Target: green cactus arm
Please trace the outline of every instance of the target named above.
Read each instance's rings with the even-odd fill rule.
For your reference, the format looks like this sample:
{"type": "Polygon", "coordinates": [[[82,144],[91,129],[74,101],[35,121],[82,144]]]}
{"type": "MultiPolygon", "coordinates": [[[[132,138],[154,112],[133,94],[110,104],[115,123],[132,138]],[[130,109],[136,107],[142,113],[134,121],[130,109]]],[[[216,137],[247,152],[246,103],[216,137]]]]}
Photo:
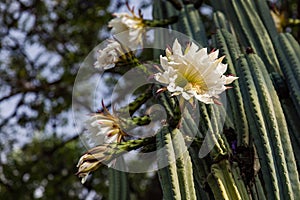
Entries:
{"type": "Polygon", "coordinates": [[[222,175],[220,176],[223,182],[223,183],[227,190],[227,192],[232,199],[241,199],[246,200],[250,198],[248,197],[247,197],[243,199],[238,188],[239,185],[242,192],[243,191],[240,182],[236,182],[234,179],[233,172],[232,174],[232,169],[228,160],[224,160],[214,166],[212,166],[212,171],[214,171],[216,176],[218,175],[222,175]]]}
{"type": "Polygon", "coordinates": [[[278,174],[282,176],[283,184],[283,189],[286,193],[285,198],[289,197],[293,200],[293,196],[300,196],[300,191],[299,176],[292,147],[286,122],[281,105],[275,90],[270,79],[266,70],[263,66],[262,62],[257,55],[252,54],[247,56],[248,61],[250,65],[250,69],[256,83],[258,93],[264,96],[260,98],[262,103],[266,121],[269,127],[269,131],[272,143],[275,149],[274,150],[275,157],[278,161],[277,165],[280,171],[278,174]]]}
{"type": "MultiPolygon", "coordinates": [[[[165,13],[166,16],[170,16],[177,15],[177,16],[179,15],[179,11],[173,7],[173,6],[170,2],[166,1],[168,2],[164,2],[160,0],[159,0],[161,3],[161,8],[164,9],[165,13]]],[[[172,24],[171,27],[172,30],[178,30],[178,23],[174,23],[176,24],[172,24]]]]}
{"type": "Polygon", "coordinates": [[[217,109],[216,106],[223,106],[221,105],[206,105],[207,110],[209,115],[209,120],[211,128],[211,131],[215,133],[219,134],[223,131],[219,130],[221,125],[222,126],[223,124],[220,125],[221,121],[220,123],[221,119],[219,118],[222,117],[217,114],[219,114],[217,109]]]}
{"type": "Polygon", "coordinates": [[[254,1],[250,1],[255,7],[255,9],[259,15],[270,36],[273,42],[275,42],[275,38],[276,38],[278,34],[273,18],[272,18],[269,6],[267,5],[267,1],[255,0],[254,1]]]}
{"type": "MultiPolygon", "coordinates": [[[[129,190],[127,174],[124,172],[116,170],[117,169],[110,168],[109,171],[109,199],[112,200],[125,200],[129,199],[130,193],[129,195],[129,190]]],[[[124,162],[124,161],[120,159],[119,162],[124,162]]]]}
{"type": "Polygon", "coordinates": [[[224,187],[221,183],[220,179],[216,178],[212,173],[207,176],[207,180],[208,184],[212,191],[215,199],[220,200],[229,200],[230,198],[226,192],[224,187]]]}
{"type": "Polygon", "coordinates": [[[299,186],[297,182],[294,182],[296,188],[292,190],[291,180],[289,180],[293,177],[298,176],[297,172],[294,158],[290,145],[290,141],[285,121],[280,104],[267,72],[263,66],[264,65],[257,55],[251,54],[246,57],[254,82],[265,120],[265,124],[268,130],[268,135],[270,144],[273,152],[276,165],[277,177],[278,182],[280,187],[280,193],[282,198],[293,199],[295,194],[293,192],[298,190],[299,186]],[[287,161],[291,162],[291,166],[288,168],[287,161]]]}
{"type": "Polygon", "coordinates": [[[195,9],[193,5],[188,5],[184,7],[186,17],[187,16],[189,27],[191,27],[191,31],[194,39],[204,47],[207,47],[208,45],[206,34],[205,30],[204,25],[197,9],[195,9]]]}
{"type": "Polygon", "coordinates": [[[205,137],[205,134],[209,126],[209,124],[205,123],[209,121],[209,117],[207,109],[205,105],[203,104],[199,104],[199,111],[200,115],[199,118],[200,116],[199,123],[199,131],[204,134],[205,137]]]}
{"type": "Polygon", "coordinates": [[[130,117],[131,116],[146,102],[151,98],[153,97],[152,90],[153,85],[150,85],[149,87],[145,89],[143,93],[138,96],[131,102],[128,105],[121,108],[116,111],[119,113],[129,113],[130,117]]]}
{"type": "Polygon", "coordinates": [[[300,48],[299,44],[295,38],[289,33],[284,33],[279,35],[279,39],[278,37],[281,47],[281,49],[280,49],[285,55],[287,57],[290,64],[290,68],[291,68],[297,81],[298,85],[300,85],[300,57],[299,59],[300,53],[300,48]]]}
{"type": "Polygon", "coordinates": [[[204,137],[203,132],[202,134],[198,128],[199,125],[195,123],[194,119],[195,120],[198,120],[193,118],[187,108],[183,112],[183,116],[181,120],[181,124],[184,131],[184,134],[194,138],[196,136],[203,138],[204,137]]]}
{"type": "Polygon", "coordinates": [[[166,17],[164,16],[163,13],[162,9],[160,9],[161,7],[161,1],[159,0],[154,0],[152,6],[153,7],[152,12],[153,19],[161,19],[166,17]]]}
{"type": "Polygon", "coordinates": [[[186,9],[182,9],[179,14],[178,27],[177,31],[178,31],[194,39],[194,37],[191,26],[190,26],[186,11],[186,9]]]}
{"type": "Polygon", "coordinates": [[[111,199],[115,198],[116,185],[115,187],[113,184],[113,183],[115,180],[115,178],[114,169],[109,169],[109,183],[110,181],[109,190],[109,199],[111,199]]]}
{"type": "Polygon", "coordinates": [[[223,105],[211,104],[213,105],[207,105],[208,110],[210,114],[210,120],[212,128],[213,133],[216,133],[217,141],[218,145],[220,146],[219,157],[218,159],[220,159],[225,156],[227,156],[227,155],[230,150],[229,146],[225,137],[223,133],[223,128],[225,121],[225,113],[222,112],[223,108],[223,105]]]}
{"type": "Polygon", "coordinates": [[[125,131],[128,132],[133,128],[134,128],[138,126],[148,125],[151,121],[151,120],[150,116],[146,115],[144,116],[134,117],[127,119],[125,118],[121,118],[120,116],[120,123],[122,127],[123,130],[127,130],[125,131]]]}
{"type": "Polygon", "coordinates": [[[210,167],[211,163],[208,158],[209,157],[202,158],[204,159],[199,159],[198,154],[199,150],[198,145],[197,145],[193,143],[189,150],[193,166],[193,174],[195,182],[195,186],[197,195],[197,199],[206,200],[213,200],[215,199],[212,193],[211,188],[208,191],[209,186],[207,181],[207,177],[210,173],[210,167]]]}
{"type": "Polygon", "coordinates": [[[154,88],[153,92],[156,96],[158,100],[158,103],[162,105],[164,108],[166,112],[167,116],[167,122],[170,126],[174,128],[177,127],[180,121],[182,114],[181,116],[181,111],[180,109],[178,100],[176,96],[171,96],[170,92],[167,91],[156,94],[157,88],[154,88]]]}
{"type": "Polygon", "coordinates": [[[220,133],[218,132],[214,132],[215,129],[216,131],[215,123],[211,123],[216,120],[215,119],[216,116],[214,116],[205,105],[201,103],[199,106],[201,116],[200,117],[200,124],[199,129],[200,127],[200,132],[204,133],[205,137],[204,143],[201,147],[199,153],[201,154],[206,153],[208,152],[204,152],[207,148],[212,150],[208,153],[213,160],[217,160],[227,154],[227,151],[224,151],[222,139],[220,137],[220,133]]]}
{"type": "Polygon", "coordinates": [[[245,104],[245,108],[249,125],[250,131],[253,136],[254,142],[257,149],[260,160],[261,168],[265,185],[266,192],[268,199],[280,199],[279,189],[276,171],[274,162],[275,158],[273,157],[269,139],[262,112],[255,86],[247,62],[246,57],[242,56],[237,60],[236,67],[237,73],[239,77],[239,83],[242,93],[244,97],[245,104]]]}
{"type": "Polygon", "coordinates": [[[273,71],[277,72],[281,75],[281,70],[279,67],[279,63],[277,57],[275,53],[274,46],[271,39],[256,10],[252,4],[251,1],[240,1],[236,0],[238,1],[232,1],[237,3],[235,4],[239,6],[237,7],[243,11],[245,18],[241,19],[241,21],[245,21],[243,23],[247,24],[247,32],[243,33],[246,34],[250,32],[250,37],[253,42],[254,46],[250,45],[250,47],[254,48],[264,61],[264,63],[267,63],[266,66],[267,67],[269,72],[273,72],[273,71]]]}
{"type": "Polygon", "coordinates": [[[207,159],[199,159],[198,155],[199,149],[199,148],[192,144],[192,145],[189,149],[190,154],[192,159],[193,167],[193,171],[195,179],[195,182],[198,182],[198,186],[199,185],[204,188],[206,183],[206,178],[210,171],[209,166],[209,162],[208,164],[207,159]]]}
{"type": "MultiPolygon", "coordinates": [[[[194,181],[195,186],[198,186],[196,192],[199,192],[199,189],[204,188],[206,183],[206,178],[210,171],[209,167],[210,165],[207,160],[208,157],[202,158],[204,159],[199,159],[199,147],[202,145],[197,142],[194,141],[189,148],[189,153],[191,158],[193,171],[194,181]]],[[[199,131],[192,118],[189,114],[188,112],[187,112],[183,121],[182,122],[182,127],[181,132],[182,130],[184,135],[190,135],[187,133],[196,131],[199,132],[199,131]]],[[[193,135],[193,137],[202,138],[204,138],[204,135],[200,134],[193,135]]],[[[200,195],[205,199],[206,195],[200,195]]],[[[197,196],[199,199],[199,193],[197,196]]]]}
{"type": "Polygon", "coordinates": [[[172,143],[172,140],[169,128],[165,126],[156,134],[157,145],[158,167],[159,168],[158,172],[159,178],[163,192],[164,199],[170,200],[168,199],[181,199],[181,195],[179,183],[178,179],[177,168],[175,162],[175,158],[174,151],[172,143]]]}
{"type": "MultiPolygon", "coordinates": [[[[291,45],[294,50],[294,52],[299,56],[297,57],[299,62],[300,57],[299,59],[300,48],[299,44],[295,38],[289,33],[284,33],[280,35],[284,35],[286,36],[288,40],[290,45],[291,45]]],[[[298,68],[299,70],[299,67],[298,68]]]]}
{"type": "Polygon", "coordinates": [[[178,21],[178,17],[176,16],[171,16],[171,17],[163,19],[149,20],[143,20],[143,24],[144,22],[145,26],[152,27],[165,27],[171,24],[173,24],[177,22],[178,21]]]}
{"type": "Polygon", "coordinates": [[[300,69],[299,64],[299,56],[300,48],[298,42],[288,33],[281,33],[277,38],[278,45],[276,50],[278,55],[282,70],[284,74],[287,85],[288,91],[285,91],[281,100],[284,113],[287,120],[290,135],[297,163],[298,167],[300,166],[300,153],[298,153],[300,150],[300,139],[299,134],[300,126],[298,122],[300,121],[300,86],[299,73],[300,69]]]}
{"type": "MultiPolygon", "coordinates": [[[[235,81],[232,85],[233,88],[227,91],[227,95],[229,102],[230,110],[231,110],[235,128],[237,132],[237,138],[238,146],[249,146],[250,141],[250,137],[247,118],[245,113],[243,97],[242,96],[238,82],[240,81],[235,81]]],[[[225,61],[228,65],[228,74],[236,74],[236,70],[234,68],[234,62],[238,57],[241,53],[237,42],[234,38],[232,34],[227,31],[223,29],[218,29],[215,36],[216,46],[220,49],[220,53],[225,56],[225,61]]]]}
{"type": "Polygon", "coordinates": [[[161,2],[161,8],[165,8],[165,15],[168,16],[179,15],[179,19],[177,23],[172,25],[171,24],[172,29],[180,32],[184,34],[189,36],[194,39],[199,43],[204,46],[208,45],[207,41],[206,34],[202,20],[197,9],[195,9],[193,5],[186,5],[179,11],[178,11],[168,2],[161,2]]]}
{"type": "Polygon", "coordinates": [[[269,35],[257,13],[253,5],[248,1],[231,0],[227,3],[226,8],[226,13],[230,20],[232,24],[236,24],[233,27],[241,43],[245,48],[250,47],[258,54],[263,58],[263,60],[267,67],[269,72],[277,72],[281,74],[281,68],[280,70],[277,57],[275,53],[274,47],[269,35]]]}
{"type": "Polygon", "coordinates": [[[167,113],[168,117],[168,118],[172,118],[175,117],[174,113],[173,112],[172,105],[170,105],[170,102],[168,100],[169,97],[165,94],[163,93],[161,94],[160,94],[157,96],[159,100],[159,103],[163,106],[167,113]]]}
{"type": "MultiPolygon", "coordinates": [[[[168,1],[154,0],[153,5],[153,17],[156,19],[167,18],[171,16],[178,16],[180,12],[168,1]]],[[[171,28],[174,30],[178,30],[178,23],[174,23],[176,24],[171,24],[171,28]]]]}
{"type": "Polygon", "coordinates": [[[176,161],[177,171],[180,188],[181,196],[182,199],[186,199],[195,200],[196,198],[196,193],[194,183],[192,165],[191,159],[188,151],[182,134],[180,130],[178,129],[174,129],[171,135],[175,154],[178,158],[176,161]]]}
{"type": "Polygon", "coordinates": [[[224,157],[226,157],[232,154],[231,147],[227,140],[227,139],[224,133],[220,134],[220,137],[219,142],[222,143],[222,147],[226,153],[224,157]]]}
{"type": "Polygon", "coordinates": [[[213,13],[213,20],[214,24],[217,29],[224,29],[228,31],[228,32],[232,32],[229,30],[231,29],[229,23],[224,14],[220,11],[217,11],[213,13]]]}
{"type": "MultiPolygon", "coordinates": [[[[251,54],[246,57],[247,61],[255,84],[258,95],[259,101],[261,105],[262,112],[264,117],[266,126],[268,130],[268,135],[272,150],[274,156],[277,169],[278,180],[281,186],[281,193],[285,198],[292,199],[293,197],[289,175],[287,168],[287,164],[285,159],[285,155],[282,144],[281,140],[280,131],[279,133],[280,128],[278,125],[275,112],[273,103],[276,101],[276,93],[271,96],[269,89],[265,80],[265,78],[269,78],[268,76],[264,78],[262,73],[259,68],[263,68],[263,63],[256,54],[251,54]]],[[[283,133],[288,134],[286,129],[283,133]]]]}
{"type": "Polygon", "coordinates": [[[278,38],[279,43],[280,45],[280,49],[276,49],[279,56],[281,65],[290,93],[290,95],[292,99],[299,116],[300,116],[300,65],[299,54],[300,50],[299,49],[299,44],[297,47],[297,41],[289,34],[280,34],[278,38]]]}
{"type": "Polygon", "coordinates": [[[187,152],[185,153],[177,159],[176,163],[178,176],[181,194],[181,198],[184,199],[196,199],[196,193],[194,184],[193,180],[192,171],[188,169],[193,167],[191,166],[190,161],[191,163],[189,156],[187,152]]]}
{"type": "Polygon", "coordinates": [[[218,29],[215,35],[215,44],[214,44],[220,51],[221,55],[226,55],[226,58],[225,56],[224,60],[228,65],[228,73],[235,74],[236,74],[234,67],[234,63],[236,59],[240,56],[241,52],[238,41],[236,39],[233,34],[228,31],[228,30],[221,28],[222,29],[218,29]]]}
{"type": "Polygon", "coordinates": [[[250,200],[250,197],[244,182],[243,181],[241,177],[241,173],[237,163],[235,162],[233,162],[230,166],[229,172],[230,171],[231,171],[234,182],[236,185],[242,200],[250,200]]]}
{"type": "Polygon", "coordinates": [[[261,181],[258,176],[255,176],[254,178],[254,182],[251,186],[251,194],[254,200],[267,200],[265,193],[264,189],[263,191],[263,186],[261,182],[261,181]]]}
{"type": "MultiPolygon", "coordinates": [[[[167,17],[168,16],[164,16],[162,8],[161,1],[159,0],[154,0],[153,2],[153,6],[152,13],[153,19],[162,19],[167,17]]],[[[165,42],[162,42],[165,40],[164,35],[161,31],[157,29],[154,33],[154,39],[155,37],[154,43],[154,47],[158,47],[165,42]]],[[[154,58],[159,58],[159,56],[163,54],[163,51],[160,49],[153,49],[154,52],[153,53],[154,58]]]]}
{"type": "Polygon", "coordinates": [[[283,111],[288,125],[289,133],[291,140],[292,145],[294,154],[296,159],[297,167],[300,168],[300,137],[299,132],[300,128],[299,117],[297,114],[296,110],[295,110],[292,102],[291,99],[285,99],[281,101],[283,111]]]}
{"type": "Polygon", "coordinates": [[[212,188],[212,192],[214,193],[215,199],[241,199],[241,197],[233,178],[232,174],[231,173],[228,161],[223,160],[218,163],[211,166],[211,175],[208,176],[208,182],[211,188],[212,188]]]}

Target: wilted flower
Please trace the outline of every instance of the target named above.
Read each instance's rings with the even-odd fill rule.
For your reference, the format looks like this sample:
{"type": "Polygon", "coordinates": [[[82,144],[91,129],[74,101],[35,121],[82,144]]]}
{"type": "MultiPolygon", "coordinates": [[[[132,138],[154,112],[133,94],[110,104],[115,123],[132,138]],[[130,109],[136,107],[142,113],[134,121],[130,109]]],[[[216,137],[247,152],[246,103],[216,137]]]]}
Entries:
{"type": "Polygon", "coordinates": [[[121,142],[122,138],[127,135],[126,133],[121,130],[119,119],[110,114],[110,113],[104,106],[104,111],[99,113],[93,113],[90,118],[86,121],[86,125],[88,130],[90,133],[90,138],[96,140],[98,136],[99,137],[104,137],[104,142],[106,143],[121,142]]]}
{"type": "Polygon", "coordinates": [[[108,160],[112,157],[108,154],[106,154],[107,146],[108,145],[102,145],[91,149],[82,156],[81,157],[78,162],[77,167],[79,167],[78,172],[77,171],[76,175],[83,179],[81,180],[82,184],[85,183],[86,180],[90,172],[94,171],[99,168],[104,161],[110,161],[108,160]]]}
{"type": "Polygon", "coordinates": [[[275,7],[274,6],[273,10],[270,11],[272,17],[276,28],[278,32],[282,32],[283,31],[283,27],[287,25],[287,20],[285,15],[282,11],[281,14],[278,9],[275,7]]]}
{"type": "Polygon", "coordinates": [[[109,69],[114,67],[115,65],[119,60],[122,53],[122,49],[120,44],[118,41],[114,40],[108,40],[109,43],[108,44],[103,50],[98,50],[99,57],[98,55],[97,59],[96,63],[95,61],[94,67],[100,69],[109,69]]]}
{"type": "Polygon", "coordinates": [[[294,18],[288,18],[288,14],[285,10],[281,10],[277,8],[275,3],[274,3],[270,5],[271,10],[270,11],[272,17],[276,28],[278,32],[283,32],[285,27],[292,26],[296,26],[300,24],[300,19],[294,18]]]}
{"type": "Polygon", "coordinates": [[[168,48],[166,50],[166,56],[160,56],[160,62],[164,72],[155,74],[155,79],[159,82],[167,85],[167,89],[175,95],[182,95],[187,101],[194,97],[200,101],[208,104],[216,102],[215,99],[218,98],[218,95],[227,89],[226,85],[231,83],[239,77],[227,76],[223,75],[227,69],[227,65],[221,63],[224,57],[218,58],[219,51],[217,50],[207,55],[207,49],[205,48],[198,50],[199,48],[196,44],[192,43],[185,50],[183,54],[182,51],[181,46],[176,39],[173,45],[172,50],[168,48]]]}
{"type": "Polygon", "coordinates": [[[110,21],[108,25],[108,26],[112,28],[112,32],[113,34],[117,34],[123,32],[125,32],[116,36],[121,42],[127,42],[129,48],[134,49],[136,49],[140,44],[142,47],[143,43],[142,38],[145,32],[145,28],[144,30],[145,24],[143,18],[140,11],[138,17],[134,12],[134,8],[130,9],[128,5],[128,8],[131,13],[132,14],[124,13],[115,13],[113,14],[115,18],[110,21]]]}

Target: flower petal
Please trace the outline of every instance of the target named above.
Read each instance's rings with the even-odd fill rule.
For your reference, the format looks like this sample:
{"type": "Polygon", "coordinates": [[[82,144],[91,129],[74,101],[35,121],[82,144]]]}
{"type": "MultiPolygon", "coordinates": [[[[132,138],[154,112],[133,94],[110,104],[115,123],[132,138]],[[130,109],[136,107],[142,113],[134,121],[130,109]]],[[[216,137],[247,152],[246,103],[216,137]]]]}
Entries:
{"type": "Polygon", "coordinates": [[[87,173],[83,173],[82,176],[81,182],[83,185],[86,181],[88,177],[89,173],[88,171],[87,173]]]}
{"type": "Polygon", "coordinates": [[[183,55],[182,52],[181,46],[176,38],[175,41],[174,40],[172,51],[173,51],[173,55],[178,55],[182,56],[183,55]]]}
{"type": "Polygon", "coordinates": [[[233,81],[238,79],[238,77],[231,76],[227,76],[229,77],[226,77],[226,84],[229,84],[233,82],[233,81]]]}

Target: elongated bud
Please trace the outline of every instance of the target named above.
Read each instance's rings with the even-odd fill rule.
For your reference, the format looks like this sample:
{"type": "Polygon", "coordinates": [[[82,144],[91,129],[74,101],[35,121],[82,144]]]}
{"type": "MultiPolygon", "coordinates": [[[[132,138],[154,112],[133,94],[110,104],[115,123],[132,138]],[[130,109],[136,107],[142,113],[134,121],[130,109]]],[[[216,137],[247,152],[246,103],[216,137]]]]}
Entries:
{"type": "Polygon", "coordinates": [[[102,145],[91,149],[80,158],[78,163],[77,166],[79,168],[77,173],[75,174],[79,177],[83,179],[81,180],[82,184],[85,183],[86,180],[90,172],[97,170],[102,164],[102,162],[107,161],[111,159],[111,157],[110,155],[105,153],[107,149],[107,145],[102,145]]]}

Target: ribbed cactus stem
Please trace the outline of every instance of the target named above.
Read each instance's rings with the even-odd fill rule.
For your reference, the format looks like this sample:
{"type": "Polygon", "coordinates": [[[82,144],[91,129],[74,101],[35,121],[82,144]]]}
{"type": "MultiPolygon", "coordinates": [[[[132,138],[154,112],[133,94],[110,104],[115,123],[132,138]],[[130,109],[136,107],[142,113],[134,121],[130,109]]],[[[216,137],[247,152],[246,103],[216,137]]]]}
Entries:
{"type": "Polygon", "coordinates": [[[270,37],[259,16],[256,11],[254,5],[249,1],[240,1],[234,0],[229,2],[226,6],[226,13],[230,19],[233,23],[238,25],[232,27],[240,40],[239,41],[245,48],[249,47],[253,49],[255,53],[262,57],[263,60],[267,67],[269,72],[277,72],[281,74],[281,68],[280,70],[277,57],[275,53],[274,46],[270,37]]]}
{"type": "Polygon", "coordinates": [[[164,108],[166,112],[167,116],[167,122],[170,126],[175,127],[179,124],[181,117],[182,116],[177,97],[173,96],[171,96],[170,92],[166,91],[158,94],[156,94],[156,92],[158,89],[158,87],[154,87],[153,90],[154,96],[155,94],[158,100],[159,100],[158,103],[162,105],[164,108]]]}
{"type": "Polygon", "coordinates": [[[169,128],[169,127],[165,126],[156,134],[157,146],[158,166],[159,168],[158,173],[160,182],[162,187],[164,198],[165,199],[177,199],[175,200],[181,199],[181,195],[179,182],[177,172],[177,168],[175,162],[175,156],[171,135],[169,128]]]}
{"type": "Polygon", "coordinates": [[[202,146],[200,149],[199,154],[200,158],[207,155],[209,152],[209,154],[213,160],[217,160],[226,155],[227,153],[226,146],[223,140],[220,135],[221,134],[223,130],[219,130],[219,126],[223,126],[224,123],[222,121],[220,117],[216,114],[214,109],[212,105],[206,106],[204,104],[200,104],[199,106],[200,108],[200,112],[201,116],[200,121],[200,130],[205,136],[205,138],[202,146]]]}
{"type": "MultiPolygon", "coordinates": [[[[245,111],[243,98],[239,87],[238,80],[231,85],[234,87],[227,92],[227,96],[230,104],[229,105],[231,109],[232,113],[232,119],[235,123],[235,128],[238,133],[237,136],[237,146],[249,146],[250,140],[250,135],[245,111]]],[[[228,73],[236,75],[236,71],[234,67],[234,63],[236,59],[240,56],[241,52],[238,46],[238,44],[233,35],[227,31],[223,29],[218,29],[215,36],[216,44],[220,50],[222,55],[225,55],[225,59],[228,64],[228,73]]],[[[222,15],[220,12],[214,15],[222,15]]]]}
{"type": "Polygon", "coordinates": [[[255,176],[254,178],[254,182],[251,186],[251,194],[254,200],[267,200],[265,193],[266,192],[262,189],[264,188],[261,182],[261,181],[258,176],[255,176]]]}
{"type": "MultiPolygon", "coordinates": [[[[130,192],[129,188],[127,175],[126,172],[119,171],[115,169],[111,168],[109,170],[109,200],[126,200],[130,198],[130,192]]],[[[118,162],[122,162],[124,165],[124,161],[119,160],[121,161],[118,162]]]]}
{"type": "Polygon", "coordinates": [[[250,2],[255,5],[255,9],[259,15],[273,42],[275,42],[275,40],[278,34],[276,28],[274,21],[271,15],[271,11],[268,5],[267,1],[255,0],[250,2]]]}
{"type": "Polygon", "coordinates": [[[216,199],[242,199],[232,175],[230,168],[230,165],[228,161],[222,160],[217,164],[213,164],[211,168],[212,170],[211,174],[208,178],[208,183],[209,183],[211,187],[216,188],[212,190],[214,194],[216,199]]]}
{"type": "MultiPolygon", "coordinates": [[[[284,183],[283,186],[286,190],[291,199],[300,195],[300,188],[299,179],[294,177],[299,177],[292,146],[288,131],[287,125],[280,102],[270,79],[267,71],[260,66],[263,64],[259,58],[255,54],[248,57],[256,64],[251,69],[253,76],[256,75],[258,85],[260,85],[261,90],[265,94],[269,93],[269,98],[264,98],[261,100],[265,100],[265,104],[264,108],[268,108],[272,110],[267,110],[264,112],[269,114],[266,118],[269,125],[270,133],[272,140],[276,147],[278,146],[274,152],[276,155],[278,152],[278,156],[275,158],[280,160],[280,165],[277,166],[282,166],[281,171],[279,175],[283,176],[284,183]],[[273,118],[269,117],[273,114],[273,118]]],[[[287,196],[284,197],[287,198],[287,196]]]]}
{"type": "Polygon", "coordinates": [[[183,134],[188,136],[193,137],[197,136],[203,138],[204,138],[203,132],[202,134],[198,128],[198,123],[197,125],[196,121],[199,121],[199,116],[193,117],[191,115],[188,109],[186,109],[183,111],[183,115],[181,120],[181,124],[184,131],[183,134]]]}
{"type": "Polygon", "coordinates": [[[197,9],[195,9],[193,5],[186,5],[188,6],[184,6],[185,14],[186,18],[187,16],[187,21],[191,30],[192,36],[193,36],[192,38],[198,42],[203,47],[207,47],[208,45],[206,34],[205,30],[204,25],[197,9]]]}
{"type": "Polygon", "coordinates": [[[190,156],[188,151],[182,134],[179,129],[173,129],[172,134],[171,133],[173,146],[176,157],[178,157],[176,161],[177,171],[180,188],[181,196],[182,199],[185,199],[196,200],[196,193],[194,183],[192,164],[190,156]]]}
{"type": "Polygon", "coordinates": [[[281,49],[277,49],[279,56],[282,69],[282,70],[286,79],[289,90],[290,88],[291,95],[291,99],[292,99],[299,116],[300,116],[300,61],[299,57],[300,53],[300,48],[297,41],[289,34],[280,34],[278,37],[278,41],[281,49]]]}
{"type": "Polygon", "coordinates": [[[272,154],[272,150],[262,112],[254,82],[249,69],[246,58],[242,57],[238,59],[236,66],[237,72],[239,76],[239,84],[244,97],[245,104],[245,108],[249,125],[250,130],[253,135],[255,145],[257,149],[261,164],[263,177],[265,184],[266,193],[269,199],[280,199],[280,193],[277,178],[276,169],[274,161],[275,159],[272,154]]]}
{"type": "Polygon", "coordinates": [[[230,166],[228,163],[229,168],[230,167],[229,171],[231,171],[233,179],[234,179],[234,183],[236,184],[237,190],[238,190],[242,200],[250,200],[249,192],[248,192],[245,184],[241,178],[241,172],[239,168],[237,163],[236,162],[232,162],[230,166]]]}

